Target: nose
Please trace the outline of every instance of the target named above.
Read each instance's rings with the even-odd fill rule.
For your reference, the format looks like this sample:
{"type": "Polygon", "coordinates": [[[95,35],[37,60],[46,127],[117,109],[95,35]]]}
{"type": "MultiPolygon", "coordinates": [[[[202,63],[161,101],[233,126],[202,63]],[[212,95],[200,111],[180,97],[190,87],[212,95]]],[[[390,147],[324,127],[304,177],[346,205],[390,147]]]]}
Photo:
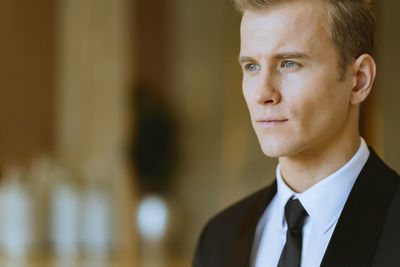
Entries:
{"type": "Polygon", "coordinates": [[[259,76],[258,82],[254,97],[255,97],[256,102],[263,105],[268,103],[273,104],[278,104],[281,100],[281,95],[278,86],[279,86],[278,79],[276,76],[278,74],[274,74],[273,71],[266,71],[260,75],[259,76]]]}

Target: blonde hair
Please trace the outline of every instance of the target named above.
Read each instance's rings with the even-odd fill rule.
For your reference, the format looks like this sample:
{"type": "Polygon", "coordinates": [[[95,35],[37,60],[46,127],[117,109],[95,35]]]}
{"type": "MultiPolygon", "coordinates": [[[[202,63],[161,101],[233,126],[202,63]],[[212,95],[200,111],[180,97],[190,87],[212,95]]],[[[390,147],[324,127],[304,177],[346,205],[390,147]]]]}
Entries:
{"type": "MultiPolygon", "coordinates": [[[[372,55],[374,47],[375,20],[372,10],[372,5],[371,1],[355,0],[320,0],[325,3],[325,7],[327,12],[327,18],[326,29],[331,39],[337,48],[338,52],[338,66],[341,73],[341,78],[343,78],[347,67],[351,60],[357,58],[364,53],[372,55]]],[[[247,10],[261,10],[273,5],[277,5],[284,2],[297,1],[295,0],[233,0],[237,9],[243,13],[247,10]]]]}

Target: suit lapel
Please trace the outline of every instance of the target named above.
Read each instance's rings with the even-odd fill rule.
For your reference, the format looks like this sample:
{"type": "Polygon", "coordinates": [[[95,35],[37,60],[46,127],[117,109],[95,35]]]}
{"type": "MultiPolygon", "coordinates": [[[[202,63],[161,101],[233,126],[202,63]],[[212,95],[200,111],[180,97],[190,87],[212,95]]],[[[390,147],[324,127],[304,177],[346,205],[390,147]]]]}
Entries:
{"type": "Polygon", "coordinates": [[[379,158],[370,147],[371,153],[369,159],[360,174],[351,192],[340,217],[330,241],[320,267],[347,266],[370,266],[378,243],[386,213],[395,189],[396,181],[392,178],[391,171],[379,158]]]}
{"type": "Polygon", "coordinates": [[[248,267],[250,262],[251,252],[255,232],[258,222],[264,211],[275,194],[276,194],[277,188],[276,180],[269,187],[265,189],[265,193],[259,195],[260,196],[253,204],[246,214],[236,233],[230,249],[225,260],[224,266],[229,267],[248,267]]]}

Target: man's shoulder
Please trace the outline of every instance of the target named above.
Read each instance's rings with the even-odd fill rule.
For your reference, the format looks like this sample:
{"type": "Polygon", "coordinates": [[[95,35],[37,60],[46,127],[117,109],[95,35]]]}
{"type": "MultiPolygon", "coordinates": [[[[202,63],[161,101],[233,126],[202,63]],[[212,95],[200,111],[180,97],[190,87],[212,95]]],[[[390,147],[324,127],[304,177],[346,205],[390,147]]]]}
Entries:
{"type": "Polygon", "coordinates": [[[238,232],[241,225],[249,220],[257,220],[259,213],[263,211],[268,204],[269,199],[268,196],[273,195],[276,190],[276,182],[271,185],[263,188],[254,193],[251,194],[226,208],[211,218],[203,229],[197,247],[193,264],[194,267],[201,266],[213,267],[216,266],[223,266],[222,261],[228,252],[229,248],[238,232]]]}
{"type": "Polygon", "coordinates": [[[207,224],[205,228],[215,228],[226,227],[226,223],[228,222],[231,224],[235,222],[240,222],[240,219],[243,218],[250,209],[255,206],[260,205],[266,197],[274,185],[272,184],[261,189],[237,201],[226,208],[219,212],[210,219],[207,224]]]}
{"type": "MultiPolygon", "coordinates": [[[[398,255],[400,248],[400,233],[399,229],[400,221],[400,178],[399,174],[380,159],[372,166],[380,171],[379,182],[386,184],[386,187],[390,187],[390,192],[388,208],[384,216],[384,221],[382,224],[382,230],[377,247],[373,266],[400,266],[400,261],[398,255]],[[383,167],[377,168],[378,164],[383,167]]],[[[378,197],[382,197],[382,193],[381,195],[378,197]]]]}

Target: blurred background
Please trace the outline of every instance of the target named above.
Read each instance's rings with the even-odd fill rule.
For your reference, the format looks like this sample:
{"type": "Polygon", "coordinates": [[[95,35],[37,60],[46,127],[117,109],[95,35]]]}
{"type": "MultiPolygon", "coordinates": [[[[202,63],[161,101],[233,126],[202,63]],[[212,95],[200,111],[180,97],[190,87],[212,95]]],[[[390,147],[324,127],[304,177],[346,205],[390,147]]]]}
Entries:
{"type": "MultiPolygon", "coordinates": [[[[233,9],[229,0],[36,0],[0,0],[0,266],[88,266],[179,267],[190,266],[197,239],[205,222],[218,211],[249,193],[271,182],[274,177],[276,161],[263,156],[252,128],[241,92],[241,73],[238,64],[240,15],[233,9]]],[[[400,108],[399,104],[400,48],[400,1],[380,0],[376,2],[378,75],[373,94],[363,108],[361,126],[362,134],[389,165],[400,173],[400,108]]]]}

